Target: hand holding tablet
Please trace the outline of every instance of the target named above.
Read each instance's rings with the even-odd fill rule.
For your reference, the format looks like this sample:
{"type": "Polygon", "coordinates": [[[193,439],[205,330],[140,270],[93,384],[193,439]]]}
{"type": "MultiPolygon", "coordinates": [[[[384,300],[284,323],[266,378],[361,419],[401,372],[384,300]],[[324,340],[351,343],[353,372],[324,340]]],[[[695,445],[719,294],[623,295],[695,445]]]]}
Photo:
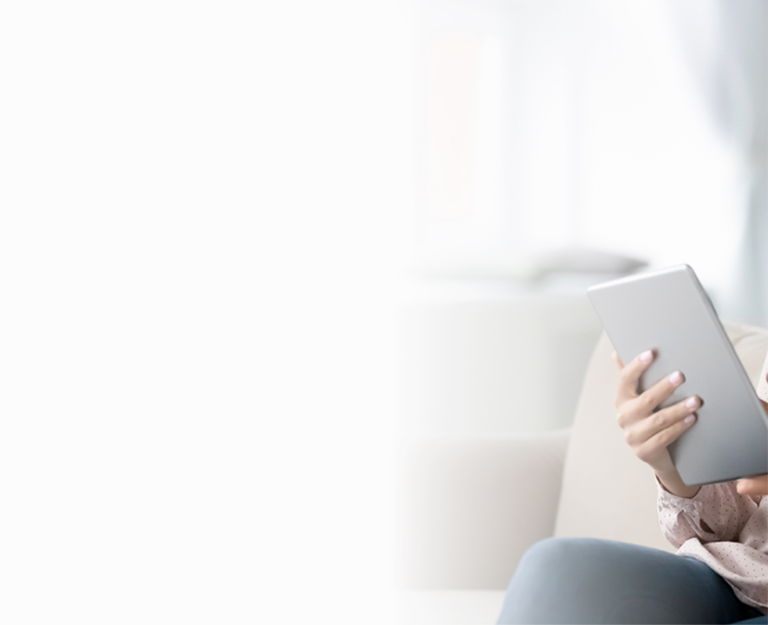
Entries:
{"type": "Polygon", "coordinates": [[[765,475],[768,471],[768,417],[707,296],[690,267],[682,266],[631,276],[591,287],[588,295],[621,361],[628,363],[622,370],[622,384],[617,401],[619,421],[636,453],[664,476],[660,481],[679,479],[676,490],[694,495],[699,485],[765,475]],[[653,356],[642,362],[640,355],[650,350],[653,356]],[[684,422],[692,415],[695,421],[684,422]],[[680,378],[670,376],[679,372],[680,378]]]}
{"type": "Polygon", "coordinates": [[[694,424],[701,401],[696,395],[656,412],[658,405],[669,398],[676,389],[684,383],[684,376],[679,372],[674,372],[643,393],[638,394],[639,377],[653,363],[654,353],[649,349],[638,356],[625,367],[617,353],[612,354],[621,373],[616,398],[617,422],[624,432],[625,439],[637,457],[651,467],[666,489],[676,495],[688,498],[695,496],[699,488],[685,485],[679,475],[668,450],[669,445],[694,424]]]}

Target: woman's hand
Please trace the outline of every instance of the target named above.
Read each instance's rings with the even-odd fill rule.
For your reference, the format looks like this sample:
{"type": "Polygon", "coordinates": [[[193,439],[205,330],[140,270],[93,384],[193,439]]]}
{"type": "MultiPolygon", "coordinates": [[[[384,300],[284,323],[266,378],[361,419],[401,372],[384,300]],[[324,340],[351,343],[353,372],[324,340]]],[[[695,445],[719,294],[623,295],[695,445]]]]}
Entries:
{"type": "MultiPolygon", "coordinates": [[[[737,485],[737,491],[741,494],[753,496],[768,496],[768,475],[765,475],[757,477],[738,480],[737,485]]],[[[764,410],[768,415],[768,404],[767,402],[760,400],[764,410]]],[[[768,382],[768,373],[766,376],[766,382],[768,382]]]]}
{"type": "Polygon", "coordinates": [[[738,480],[736,485],[737,491],[741,494],[753,496],[768,496],[768,475],[765,475],[757,477],[738,480]]]}
{"type": "Polygon", "coordinates": [[[639,459],[651,466],[668,491],[683,497],[694,497],[699,487],[689,487],[683,483],[673,463],[667,447],[696,422],[696,411],[701,405],[700,397],[692,396],[674,405],[654,412],[685,380],[682,372],[674,372],[643,393],[638,395],[639,378],[655,359],[652,351],[645,351],[625,366],[614,351],[613,357],[621,373],[615,403],[617,410],[617,422],[624,432],[625,439],[639,459]]]}

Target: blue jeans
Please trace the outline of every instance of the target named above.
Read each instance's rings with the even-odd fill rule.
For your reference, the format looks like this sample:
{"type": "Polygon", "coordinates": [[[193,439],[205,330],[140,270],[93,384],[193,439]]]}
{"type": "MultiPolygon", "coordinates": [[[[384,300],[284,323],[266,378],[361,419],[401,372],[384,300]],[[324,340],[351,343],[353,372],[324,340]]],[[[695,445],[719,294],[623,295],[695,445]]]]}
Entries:
{"type": "Polygon", "coordinates": [[[548,538],[533,545],[523,557],[508,588],[498,624],[579,623],[591,624],[662,623],[668,624],[751,623],[768,623],[768,618],[755,608],[740,601],[726,582],[703,562],[687,556],[679,556],[660,550],[614,541],[585,538],[548,538]]]}

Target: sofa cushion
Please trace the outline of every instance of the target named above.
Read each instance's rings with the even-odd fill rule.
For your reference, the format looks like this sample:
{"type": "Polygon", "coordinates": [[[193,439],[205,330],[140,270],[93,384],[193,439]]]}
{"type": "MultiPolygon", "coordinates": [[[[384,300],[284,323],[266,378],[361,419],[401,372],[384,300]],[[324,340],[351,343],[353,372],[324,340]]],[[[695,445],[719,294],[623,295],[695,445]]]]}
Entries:
{"type": "MultiPolygon", "coordinates": [[[[578,405],[567,453],[555,531],[555,536],[578,536],[602,538],[628,542],[674,552],[661,533],[657,519],[656,504],[657,485],[651,469],[635,457],[615,419],[614,397],[619,374],[610,356],[613,349],[605,333],[599,341],[589,365],[578,405]]],[[[724,322],[724,326],[752,382],[756,386],[768,347],[768,331],[744,325],[724,322]]]]}
{"type": "Polygon", "coordinates": [[[538,435],[504,436],[434,436],[411,439],[402,447],[400,501],[398,509],[401,581],[408,589],[505,589],[519,560],[530,545],[553,534],[569,430],[560,430],[538,435]]]}

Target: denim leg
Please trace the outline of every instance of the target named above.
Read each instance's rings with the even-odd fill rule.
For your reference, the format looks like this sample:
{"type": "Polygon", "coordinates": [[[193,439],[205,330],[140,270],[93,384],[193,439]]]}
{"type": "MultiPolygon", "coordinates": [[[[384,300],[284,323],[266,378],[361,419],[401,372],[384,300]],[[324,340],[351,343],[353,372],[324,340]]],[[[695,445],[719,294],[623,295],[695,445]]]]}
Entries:
{"type": "Polygon", "coordinates": [[[728,584],[705,564],[693,558],[675,555],[664,551],[615,541],[586,538],[548,538],[532,546],[523,557],[509,586],[498,624],[581,623],[597,624],[604,623],[628,624],[633,623],[701,624],[716,623],[728,624],[760,615],[756,609],[739,601],[728,584]]]}

